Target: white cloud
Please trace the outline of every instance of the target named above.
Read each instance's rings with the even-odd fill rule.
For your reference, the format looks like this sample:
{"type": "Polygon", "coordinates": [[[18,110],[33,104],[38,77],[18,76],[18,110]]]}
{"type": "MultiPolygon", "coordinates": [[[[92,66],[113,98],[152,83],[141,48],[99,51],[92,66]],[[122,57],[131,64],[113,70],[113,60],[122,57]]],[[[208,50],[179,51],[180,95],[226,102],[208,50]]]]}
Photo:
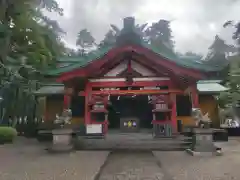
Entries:
{"type": "Polygon", "coordinates": [[[232,0],[146,0],[123,0],[119,1],[115,0],[90,0],[86,1],[72,0],[58,0],[61,7],[63,7],[65,11],[64,17],[57,17],[53,15],[55,19],[59,20],[60,25],[64,28],[67,33],[65,40],[74,47],[77,33],[81,28],[88,28],[99,42],[102,39],[104,35],[109,28],[109,24],[113,23],[122,26],[122,18],[134,15],[138,23],[151,22],[156,21],[162,18],[173,21],[171,25],[175,42],[176,42],[176,50],[183,52],[190,51],[202,53],[207,53],[207,47],[211,44],[213,39],[216,34],[219,34],[230,43],[234,43],[231,39],[233,29],[229,28],[226,29],[222,28],[223,23],[228,20],[240,20],[240,16],[239,12],[240,6],[240,1],[232,0]]]}

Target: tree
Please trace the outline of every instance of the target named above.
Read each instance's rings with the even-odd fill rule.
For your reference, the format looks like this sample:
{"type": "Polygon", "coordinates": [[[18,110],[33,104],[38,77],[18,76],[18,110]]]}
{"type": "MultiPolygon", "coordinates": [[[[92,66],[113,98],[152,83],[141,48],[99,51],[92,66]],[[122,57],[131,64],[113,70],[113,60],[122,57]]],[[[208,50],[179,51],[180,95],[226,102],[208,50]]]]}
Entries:
{"type": "Polygon", "coordinates": [[[42,14],[42,7],[50,11],[55,11],[62,15],[62,9],[58,7],[58,5],[55,0],[38,0],[34,1],[26,0],[19,0],[17,1],[11,0],[7,1],[0,1],[0,12],[1,10],[0,19],[0,35],[0,43],[2,46],[0,54],[0,62],[4,62],[7,56],[12,55],[19,57],[23,55],[27,57],[27,62],[33,62],[32,55],[34,53],[38,59],[33,59],[39,62],[45,62],[47,58],[50,62],[53,58],[52,53],[56,53],[52,47],[54,45],[61,47],[63,45],[59,42],[59,38],[57,38],[62,30],[59,27],[56,21],[52,21],[42,14]],[[54,44],[49,44],[49,39],[51,38],[51,42],[56,43],[54,44]],[[31,56],[28,58],[28,54],[31,56]],[[51,37],[55,36],[54,38],[51,37]]]}
{"type": "Polygon", "coordinates": [[[33,107],[35,104],[35,99],[32,93],[36,88],[40,77],[38,72],[49,65],[53,63],[55,59],[65,51],[64,47],[60,39],[63,32],[56,22],[51,20],[42,14],[42,8],[52,11],[55,11],[62,15],[62,11],[55,0],[34,0],[36,1],[28,0],[0,0],[0,46],[1,44],[0,53],[0,95],[4,99],[1,105],[0,112],[0,117],[6,118],[10,115],[19,117],[33,112],[33,107]],[[3,114],[3,109],[5,109],[3,114]]]}
{"type": "MultiPolygon", "coordinates": [[[[117,37],[119,36],[121,32],[120,27],[119,29],[116,25],[112,24],[110,26],[111,28],[105,35],[103,40],[101,41],[99,46],[101,47],[104,46],[111,46],[115,45],[116,41],[117,41],[117,37]]],[[[140,24],[136,24],[134,28],[135,32],[139,34],[144,41],[145,33],[145,31],[148,24],[146,23],[141,25],[140,24]]]]}
{"type": "MultiPolygon", "coordinates": [[[[174,46],[174,43],[172,39],[172,32],[170,26],[170,21],[163,20],[159,20],[159,21],[148,26],[148,23],[142,24],[136,24],[134,28],[135,32],[140,35],[143,41],[151,45],[153,45],[162,49],[164,49],[172,51],[174,46]]],[[[100,43],[100,47],[107,45],[114,45],[116,42],[117,37],[118,37],[121,32],[120,27],[119,29],[116,25],[110,24],[111,28],[106,34],[104,38],[100,43]]]]}
{"type": "Polygon", "coordinates": [[[115,45],[118,33],[115,31],[114,33],[114,31],[110,29],[105,35],[103,40],[100,42],[99,47],[101,47],[115,45]]]}
{"type": "Polygon", "coordinates": [[[99,47],[111,46],[115,45],[117,37],[120,34],[121,30],[115,25],[111,24],[110,26],[111,28],[105,35],[103,40],[100,42],[99,47]]]}
{"type": "Polygon", "coordinates": [[[229,88],[230,89],[226,92],[221,93],[219,99],[220,101],[222,106],[226,105],[226,104],[230,105],[234,105],[240,101],[240,58],[237,54],[236,56],[232,56],[229,60],[230,60],[230,64],[229,71],[228,75],[226,79],[225,86],[229,88]]]}
{"type": "Polygon", "coordinates": [[[234,56],[230,57],[229,62],[230,62],[229,71],[225,84],[229,89],[227,92],[224,92],[220,94],[219,100],[222,105],[224,105],[228,104],[232,106],[235,106],[240,100],[240,58],[239,54],[240,50],[240,22],[234,23],[236,22],[230,21],[228,21],[222,26],[226,28],[227,27],[232,26],[236,29],[234,33],[233,34],[232,38],[236,41],[238,45],[238,49],[237,50],[238,54],[234,56]]]}
{"type": "Polygon", "coordinates": [[[236,51],[236,48],[232,45],[230,45],[226,44],[224,40],[222,39],[217,35],[216,34],[214,41],[210,47],[208,49],[213,53],[218,54],[222,54],[229,55],[229,53],[232,53],[236,51]]]}
{"type": "MultiPolygon", "coordinates": [[[[240,21],[238,22],[231,21],[227,21],[223,26],[224,28],[225,26],[225,28],[229,26],[233,26],[235,28],[235,32],[233,34],[232,38],[236,41],[239,46],[240,46],[240,21]]],[[[237,51],[240,52],[240,49],[237,51]]]]}
{"type": "Polygon", "coordinates": [[[159,44],[159,40],[163,44],[168,48],[173,49],[174,47],[174,43],[172,39],[172,33],[170,25],[170,21],[164,20],[162,20],[162,19],[155,23],[152,23],[152,25],[148,27],[148,28],[145,32],[146,39],[147,39],[149,44],[159,44]]]}
{"type": "Polygon", "coordinates": [[[87,48],[90,48],[94,46],[95,44],[95,40],[91,33],[86,29],[82,29],[78,34],[76,44],[77,45],[81,47],[81,51],[84,52],[85,52],[87,48]]]}
{"type": "Polygon", "coordinates": [[[209,51],[206,58],[205,57],[206,63],[208,63],[210,65],[219,66],[223,65],[227,63],[227,59],[226,57],[230,55],[230,54],[235,52],[236,50],[236,48],[232,45],[230,45],[226,44],[224,40],[222,39],[217,35],[216,35],[213,42],[208,49],[209,49],[209,51]]]}

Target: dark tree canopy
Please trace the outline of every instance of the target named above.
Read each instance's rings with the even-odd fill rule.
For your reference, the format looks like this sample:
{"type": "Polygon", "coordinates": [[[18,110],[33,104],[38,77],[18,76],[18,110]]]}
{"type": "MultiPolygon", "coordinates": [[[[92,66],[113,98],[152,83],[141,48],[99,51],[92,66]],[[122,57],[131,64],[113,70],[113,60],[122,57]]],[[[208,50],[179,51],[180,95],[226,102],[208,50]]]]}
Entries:
{"type": "MultiPolygon", "coordinates": [[[[131,29],[133,30],[135,34],[129,35],[129,39],[133,39],[133,36],[137,39],[141,38],[141,41],[145,41],[144,42],[154,46],[158,47],[167,51],[169,51],[173,52],[174,44],[171,27],[170,26],[170,21],[160,19],[158,22],[150,24],[147,23],[143,24],[137,24],[131,29]],[[135,37],[135,36],[135,35],[139,37],[135,37]]],[[[113,45],[117,42],[117,38],[120,34],[124,34],[127,30],[126,28],[122,30],[115,25],[111,24],[110,26],[111,28],[105,35],[104,39],[100,42],[100,47],[105,46],[113,45]]],[[[121,38],[119,38],[119,41],[121,41],[121,38]]]]}
{"type": "Polygon", "coordinates": [[[95,39],[92,35],[91,32],[86,29],[83,29],[78,33],[76,45],[80,46],[82,49],[89,48],[95,45],[95,39]]]}
{"type": "Polygon", "coordinates": [[[209,48],[209,50],[215,53],[220,54],[226,54],[226,53],[228,54],[232,52],[232,53],[236,51],[236,48],[232,45],[230,45],[226,44],[224,40],[222,39],[217,35],[216,35],[212,44],[209,48]]]}
{"type": "Polygon", "coordinates": [[[160,41],[166,46],[171,49],[173,49],[174,45],[174,43],[172,39],[172,31],[170,25],[170,21],[164,20],[162,20],[162,19],[155,23],[152,23],[151,26],[149,26],[145,32],[146,40],[147,38],[150,44],[158,43],[158,41],[160,41]]]}

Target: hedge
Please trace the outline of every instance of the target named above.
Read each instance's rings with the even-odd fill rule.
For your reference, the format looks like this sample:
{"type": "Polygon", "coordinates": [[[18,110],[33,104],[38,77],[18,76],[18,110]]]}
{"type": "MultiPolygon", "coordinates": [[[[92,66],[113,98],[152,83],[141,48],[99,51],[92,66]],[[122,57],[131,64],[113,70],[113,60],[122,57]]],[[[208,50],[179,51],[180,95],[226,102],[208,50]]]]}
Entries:
{"type": "Polygon", "coordinates": [[[16,129],[15,129],[11,127],[0,127],[0,144],[9,143],[13,142],[14,139],[17,135],[17,133],[16,129]]]}

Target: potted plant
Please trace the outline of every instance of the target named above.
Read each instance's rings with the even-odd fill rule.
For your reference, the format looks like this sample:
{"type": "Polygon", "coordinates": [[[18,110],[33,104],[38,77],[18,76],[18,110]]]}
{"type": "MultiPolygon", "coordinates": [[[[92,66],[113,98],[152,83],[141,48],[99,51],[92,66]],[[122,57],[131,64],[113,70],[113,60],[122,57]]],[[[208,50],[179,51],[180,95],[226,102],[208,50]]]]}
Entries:
{"type": "Polygon", "coordinates": [[[51,148],[48,150],[55,151],[69,151],[73,149],[73,145],[72,140],[73,130],[71,125],[72,113],[70,109],[65,109],[62,114],[61,116],[56,115],[56,118],[54,122],[52,132],[53,138],[51,148]]]}

